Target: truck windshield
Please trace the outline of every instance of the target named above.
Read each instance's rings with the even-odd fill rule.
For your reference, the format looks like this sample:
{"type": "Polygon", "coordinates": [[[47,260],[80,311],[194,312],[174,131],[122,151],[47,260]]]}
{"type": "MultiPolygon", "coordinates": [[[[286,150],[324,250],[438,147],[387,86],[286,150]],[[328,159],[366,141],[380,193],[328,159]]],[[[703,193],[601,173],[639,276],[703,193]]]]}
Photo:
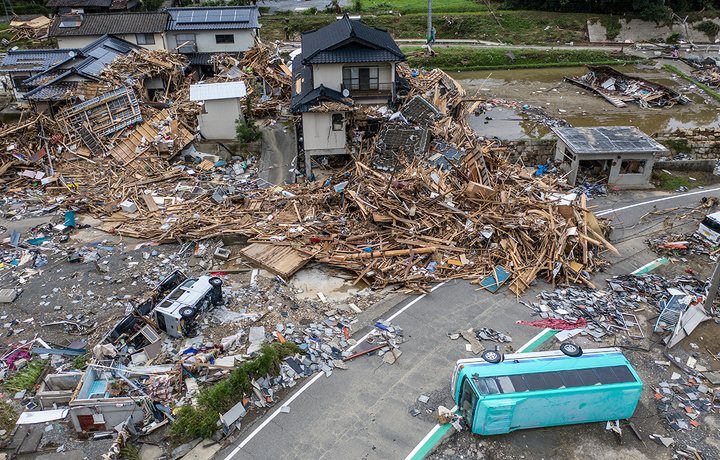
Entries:
{"type": "Polygon", "coordinates": [[[702,224],[709,228],[711,230],[715,232],[720,233],[720,223],[714,219],[708,216],[707,216],[702,220],[702,224]]]}
{"type": "Polygon", "coordinates": [[[463,380],[459,405],[460,411],[468,426],[472,427],[474,411],[478,398],[478,397],[471,385],[469,380],[466,376],[463,380]]]}

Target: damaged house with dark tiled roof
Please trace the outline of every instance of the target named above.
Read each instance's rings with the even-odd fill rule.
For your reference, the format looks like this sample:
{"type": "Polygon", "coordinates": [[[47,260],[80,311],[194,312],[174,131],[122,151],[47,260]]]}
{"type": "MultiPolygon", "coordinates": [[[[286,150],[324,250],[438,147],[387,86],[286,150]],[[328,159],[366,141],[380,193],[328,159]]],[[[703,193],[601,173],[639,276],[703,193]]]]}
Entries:
{"type": "Polygon", "coordinates": [[[363,104],[386,104],[396,100],[396,64],[407,59],[386,30],[370,27],[345,15],[337,21],[321,29],[304,33],[302,37],[302,53],[293,59],[292,113],[302,114],[302,137],[305,156],[306,174],[310,176],[311,156],[346,154],[346,134],[348,114],[363,104]]]}

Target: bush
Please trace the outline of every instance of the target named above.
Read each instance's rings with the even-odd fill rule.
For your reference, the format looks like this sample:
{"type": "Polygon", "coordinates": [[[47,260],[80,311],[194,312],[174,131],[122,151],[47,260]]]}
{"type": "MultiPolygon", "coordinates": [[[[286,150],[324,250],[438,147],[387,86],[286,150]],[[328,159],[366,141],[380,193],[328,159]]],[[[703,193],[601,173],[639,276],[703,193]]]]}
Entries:
{"type": "Polygon", "coordinates": [[[303,11],[302,12],[303,15],[313,16],[317,14],[318,13],[318,9],[317,8],[313,6],[303,11]]]}
{"type": "Polygon", "coordinates": [[[251,378],[264,376],[268,374],[278,374],[280,367],[280,360],[286,357],[301,352],[297,345],[289,342],[264,345],[259,354],[254,360],[246,362],[234,369],[228,378],[211,387],[202,390],[197,398],[197,406],[183,405],[177,414],[176,420],[171,429],[171,433],[180,440],[189,439],[198,437],[209,438],[215,433],[220,414],[226,412],[245,397],[249,396],[252,392],[251,378]]]}
{"type": "Polygon", "coordinates": [[[704,21],[694,27],[707,35],[710,39],[714,39],[714,38],[720,31],[720,25],[717,24],[711,21],[704,21]]]}
{"type": "Polygon", "coordinates": [[[237,139],[244,143],[248,143],[256,141],[262,137],[262,133],[256,125],[254,119],[250,118],[246,121],[239,119],[236,120],[236,129],[237,139]]]}
{"type": "Polygon", "coordinates": [[[353,3],[351,7],[351,11],[354,13],[361,13],[363,10],[363,5],[362,0],[353,0],[353,3]]]}
{"type": "Polygon", "coordinates": [[[678,43],[681,38],[682,38],[682,34],[677,32],[671,34],[665,39],[666,43],[673,44],[678,43]]]}

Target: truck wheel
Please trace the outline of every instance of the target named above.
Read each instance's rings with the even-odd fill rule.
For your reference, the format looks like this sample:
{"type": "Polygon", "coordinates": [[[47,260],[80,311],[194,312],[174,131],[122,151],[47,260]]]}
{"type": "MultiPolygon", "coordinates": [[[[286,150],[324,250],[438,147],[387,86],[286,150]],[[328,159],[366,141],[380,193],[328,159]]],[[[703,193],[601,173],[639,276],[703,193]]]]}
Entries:
{"type": "Polygon", "coordinates": [[[208,281],[211,286],[216,287],[222,286],[223,282],[222,279],[221,279],[217,277],[212,277],[214,278],[210,278],[209,281],[208,281]]]}
{"type": "Polygon", "coordinates": [[[483,352],[481,356],[486,361],[490,363],[496,364],[502,362],[503,358],[502,354],[496,351],[490,350],[486,350],[488,351],[483,352]]]}
{"type": "Polygon", "coordinates": [[[560,346],[560,350],[566,355],[572,357],[580,357],[583,353],[581,347],[575,344],[571,343],[564,343],[560,346]]]}
{"type": "Polygon", "coordinates": [[[180,315],[184,318],[191,318],[195,315],[196,311],[191,307],[185,307],[180,310],[180,315]]]}

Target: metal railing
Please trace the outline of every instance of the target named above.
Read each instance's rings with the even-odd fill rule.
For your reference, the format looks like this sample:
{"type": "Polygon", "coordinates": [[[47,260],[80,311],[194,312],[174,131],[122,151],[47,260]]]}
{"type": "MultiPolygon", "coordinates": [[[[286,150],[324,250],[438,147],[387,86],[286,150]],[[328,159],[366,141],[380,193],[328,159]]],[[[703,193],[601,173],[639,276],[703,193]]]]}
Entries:
{"type": "Polygon", "coordinates": [[[361,89],[357,88],[354,89],[343,84],[342,85],[342,90],[348,89],[350,93],[350,97],[354,99],[365,99],[383,97],[391,96],[394,101],[395,97],[395,82],[384,82],[375,84],[368,88],[361,89]]]}

